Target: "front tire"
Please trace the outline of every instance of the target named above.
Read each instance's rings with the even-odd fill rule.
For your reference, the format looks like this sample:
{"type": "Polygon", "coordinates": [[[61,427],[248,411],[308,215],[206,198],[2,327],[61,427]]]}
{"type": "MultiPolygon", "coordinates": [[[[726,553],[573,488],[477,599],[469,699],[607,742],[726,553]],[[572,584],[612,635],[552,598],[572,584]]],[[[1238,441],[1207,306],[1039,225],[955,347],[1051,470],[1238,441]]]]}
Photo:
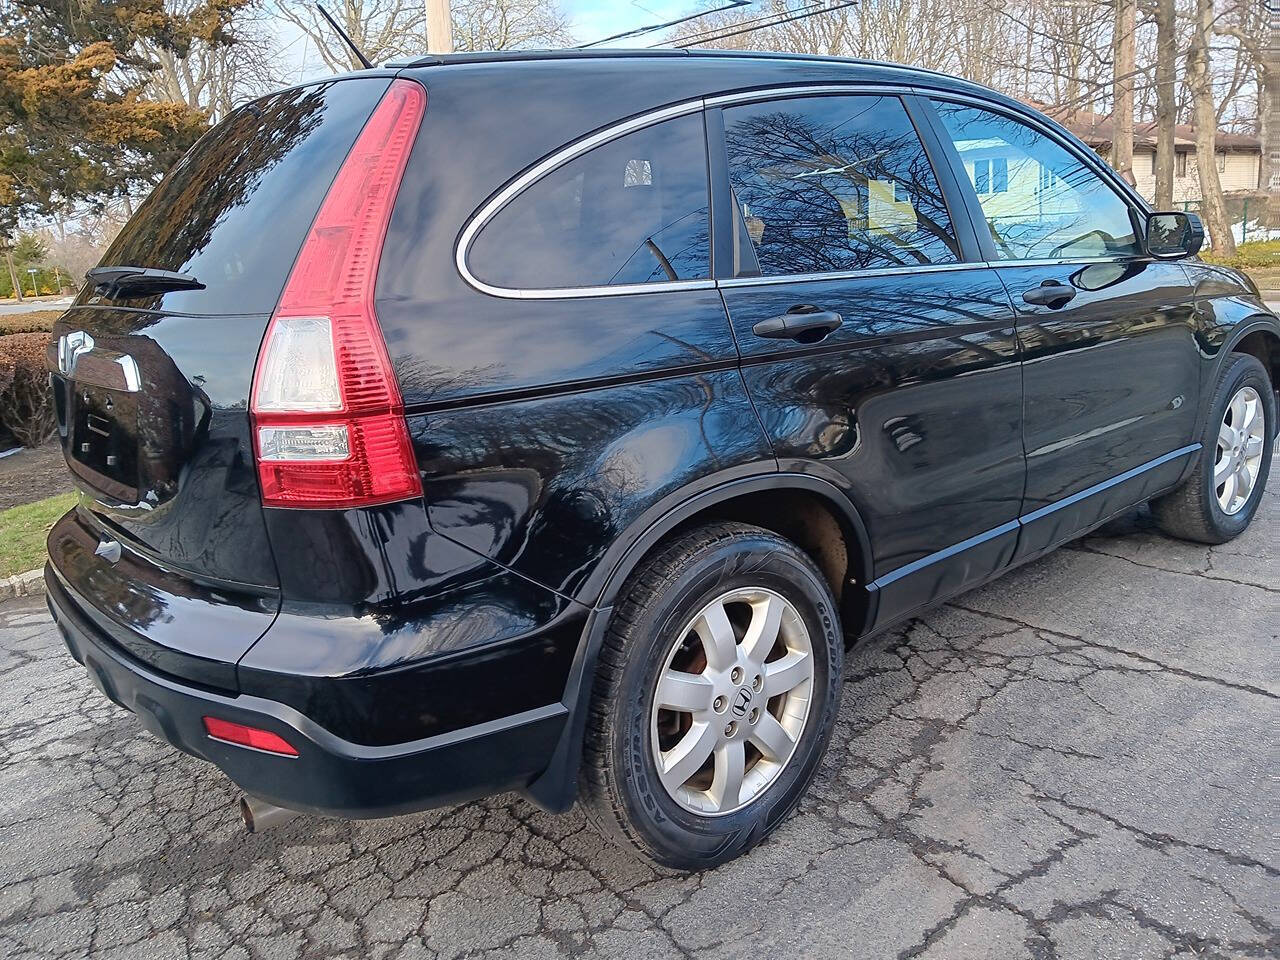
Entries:
{"type": "Polygon", "coordinates": [[[1258,508],[1269,475],[1276,432],[1276,399],[1265,366],[1252,355],[1236,354],[1227,363],[1212,397],[1195,470],[1180,488],[1152,502],[1153,515],[1162,530],[1174,537],[1209,544],[1223,544],[1241,534],[1248,526],[1258,508]]]}
{"type": "Polygon", "coordinates": [[[590,820],[608,838],[665,867],[705,870],[737,857],[765,838],[796,805],[815,773],[827,745],[839,706],[843,645],[836,603],[822,574],[797,546],[769,531],[737,523],[715,523],[681,534],[644,563],[625,585],[602,647],[587,725],[582,778],[584,807],[590,820]]]}

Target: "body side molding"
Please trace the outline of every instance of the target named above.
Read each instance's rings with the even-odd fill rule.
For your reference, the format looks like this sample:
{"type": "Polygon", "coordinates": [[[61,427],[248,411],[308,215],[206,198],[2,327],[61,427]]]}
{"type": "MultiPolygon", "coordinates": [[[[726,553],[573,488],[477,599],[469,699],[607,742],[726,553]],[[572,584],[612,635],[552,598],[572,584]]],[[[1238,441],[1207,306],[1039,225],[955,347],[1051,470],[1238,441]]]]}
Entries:
{"type": "Polygon", "coordinates": [[[1153,460],[1036,510],[970,538],[896,569],[874,581],[870,586],[876,589],[881,589],[905,577],[919,572],[939,562],[947,560],[975,547],[1036,522],[1058,511],[1113,488],[1165,464],[1199,451],[1203,446],[1197,442],[1172,451],[1153,460]]]}

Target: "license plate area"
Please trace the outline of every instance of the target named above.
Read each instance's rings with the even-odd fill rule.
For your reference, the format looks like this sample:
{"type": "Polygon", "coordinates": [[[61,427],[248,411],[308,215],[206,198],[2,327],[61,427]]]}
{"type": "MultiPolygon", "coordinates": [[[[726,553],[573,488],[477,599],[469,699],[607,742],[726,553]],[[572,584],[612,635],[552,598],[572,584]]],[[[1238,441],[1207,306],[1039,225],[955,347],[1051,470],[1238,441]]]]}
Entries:
{"type": "Polygon", "coordinates": [[[132,504],[138,501],[139,478],[136,395],[72,381],[67,384],[69,414],[65,445],[68,462],[72,470],[98,490],[119,502],[132,504]]]}

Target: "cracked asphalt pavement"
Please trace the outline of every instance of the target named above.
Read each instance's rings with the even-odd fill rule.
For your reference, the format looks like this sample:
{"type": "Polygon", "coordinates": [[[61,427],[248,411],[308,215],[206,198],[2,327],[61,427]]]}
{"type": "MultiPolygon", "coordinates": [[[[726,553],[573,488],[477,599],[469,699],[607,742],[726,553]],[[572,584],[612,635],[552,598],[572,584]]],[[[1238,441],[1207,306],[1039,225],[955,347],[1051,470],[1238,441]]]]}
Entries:
{"type": "Polygon", "coordinates": [[[849,656],[843,708],[828,757],[797,813],[751,855],[713,872],[685,876],[660,873],[600,841],[577,812],[552,818],[512,795],[392,820],[358,823],[301,818],[268,835],[244,836],[234,809],[237,790],[214,768],[169,749],[100,695],[65,652],[39,600],[0,605],[0,955],[14,957],[555,957],[559,956],[1137,958],[1280,956],[1280,785],[1277,778],[1280,495],[1273,484],[1249,533],[1215,549],[1163,539],[1142,512],[855,649],[849,656]]]}

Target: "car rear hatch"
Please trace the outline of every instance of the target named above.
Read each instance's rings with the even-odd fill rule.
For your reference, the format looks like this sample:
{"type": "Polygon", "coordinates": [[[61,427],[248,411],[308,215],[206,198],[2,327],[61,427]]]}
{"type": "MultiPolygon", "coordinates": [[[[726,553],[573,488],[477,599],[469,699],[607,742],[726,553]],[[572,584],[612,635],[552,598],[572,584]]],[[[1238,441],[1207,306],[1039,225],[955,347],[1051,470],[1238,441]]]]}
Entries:
{"type": "Polygon", "coordinates": [[[252,442],[249,405],[258,349],[298,252],[337,171],[392,78],[377,74],[334,80],[279,92],[241,107],[199,141],[132,217],[54,330],[49,355],[60,439],[82,499],[54,528],[49,539],[56,603],[69,603],[118,646],[165,673],[224,689],[235,689],[235,663],[270,626],[279,608],[279,582],[267,534],[252,442]]]}

